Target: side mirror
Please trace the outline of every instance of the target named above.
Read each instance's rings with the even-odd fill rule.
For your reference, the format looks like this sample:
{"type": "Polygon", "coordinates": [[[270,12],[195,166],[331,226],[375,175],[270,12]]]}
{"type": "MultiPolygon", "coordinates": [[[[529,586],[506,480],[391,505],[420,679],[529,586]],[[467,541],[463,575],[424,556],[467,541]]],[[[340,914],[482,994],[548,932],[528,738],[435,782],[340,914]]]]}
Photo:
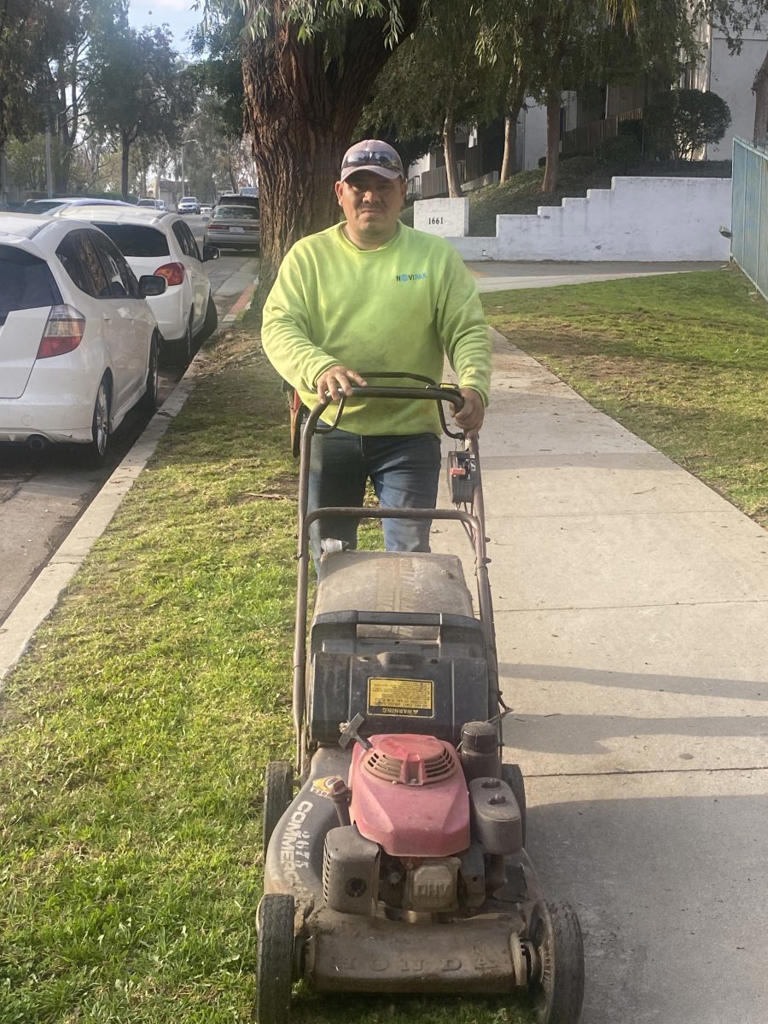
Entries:
{"type": "Polygon", "coordinates": [[[210,244],[205,244],[203,247],[203,261],[217,260],[220,256],[220,251],[218,247],[210,244]]]}
{"type": "Polygon", "coordinates": [[[142,275],[139,279],[139,296],[143,298],[162,295],[166,291],[167,283],[165,278],[155,275],[142,275]]]}

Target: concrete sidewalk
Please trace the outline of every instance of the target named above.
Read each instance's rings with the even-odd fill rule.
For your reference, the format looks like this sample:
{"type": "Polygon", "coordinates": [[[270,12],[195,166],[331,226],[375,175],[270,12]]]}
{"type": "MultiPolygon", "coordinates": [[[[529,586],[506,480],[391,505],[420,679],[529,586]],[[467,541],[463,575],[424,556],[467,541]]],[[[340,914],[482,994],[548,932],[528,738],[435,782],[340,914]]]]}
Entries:
{"type": "Polygon", "coordinates": [[[491,407],[480,439],[503,696],[514,712],[505,719],[506,758],[520,761],[527,783],[529,849],[550,898],[571,900],[579,913],[585,936],[587,971],[584,1024],[765,1024],[768,1020],[768,974],[764,948],[768,930],[768,720],[768,533],[694,478],[590,405],[495,332],[497,343],[491,407]]]}

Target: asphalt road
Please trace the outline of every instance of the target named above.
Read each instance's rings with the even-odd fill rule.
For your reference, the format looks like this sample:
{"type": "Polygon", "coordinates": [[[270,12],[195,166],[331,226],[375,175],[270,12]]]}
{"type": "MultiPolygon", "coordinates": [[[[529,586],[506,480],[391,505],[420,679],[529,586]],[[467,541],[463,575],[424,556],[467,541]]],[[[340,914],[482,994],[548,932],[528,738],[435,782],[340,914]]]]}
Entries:
{"type": "MultiPolygon", "coordinates": [[[[35,454],[22,446],[0,445],[0,620],[1,624],[104,483],[144,429],[147,415],[133,409],[111,439],[111,450],[104,465],[98,469],[88,468],[77,446],[58,446],[35,454]]],[[[233,255],[225,252],[218,260],[207,264],[220,320],[238,297],[226,283],[251,260],[255,275],[257,267],[252,254],[233,255]]],[[[185,366],[166,366],[161,369],[160,402],[171,392],[184,371],[185,366]]],[[[202,239],[203,220],[198,217],[189,217],[188,221],[200,243],[202,239]]]]}

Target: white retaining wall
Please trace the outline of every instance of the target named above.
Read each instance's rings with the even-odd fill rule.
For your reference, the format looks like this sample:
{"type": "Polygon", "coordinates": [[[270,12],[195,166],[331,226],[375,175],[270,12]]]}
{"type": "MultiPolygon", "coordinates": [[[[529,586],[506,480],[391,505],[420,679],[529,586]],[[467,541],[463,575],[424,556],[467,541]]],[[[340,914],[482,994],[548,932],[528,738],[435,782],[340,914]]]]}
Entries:
{"type": "Polygon", "coordinates": [[[558,261],[713,261],[729,259],[729,240],[719,233],[720,226],[730,228],[731,204],[731,180],[718,178],[613,177],[611,189],[589,189],[586,198],[565,198],[560,207],[540,207],[535,215],[497,215],[497,236],[449,238],[465,260],[558,261]]]}

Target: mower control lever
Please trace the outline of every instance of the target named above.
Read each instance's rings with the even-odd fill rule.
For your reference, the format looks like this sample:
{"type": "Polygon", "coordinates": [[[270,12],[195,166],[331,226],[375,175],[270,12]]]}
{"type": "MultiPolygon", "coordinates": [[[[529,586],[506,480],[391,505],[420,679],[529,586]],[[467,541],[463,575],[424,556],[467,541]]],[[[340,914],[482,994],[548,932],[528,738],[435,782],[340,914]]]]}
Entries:
{"type": "Polygon", "coordinates": [[[363,715],[358,712],[349,722],[343,722],[339,725],[341,736],[340,734],[339,745],[346,750],[350,743],[354,741],[360,743],[365,750],[371,749],[372,745],[368,740],[360,736],[358,730],[365,720],[363,715]]]}

